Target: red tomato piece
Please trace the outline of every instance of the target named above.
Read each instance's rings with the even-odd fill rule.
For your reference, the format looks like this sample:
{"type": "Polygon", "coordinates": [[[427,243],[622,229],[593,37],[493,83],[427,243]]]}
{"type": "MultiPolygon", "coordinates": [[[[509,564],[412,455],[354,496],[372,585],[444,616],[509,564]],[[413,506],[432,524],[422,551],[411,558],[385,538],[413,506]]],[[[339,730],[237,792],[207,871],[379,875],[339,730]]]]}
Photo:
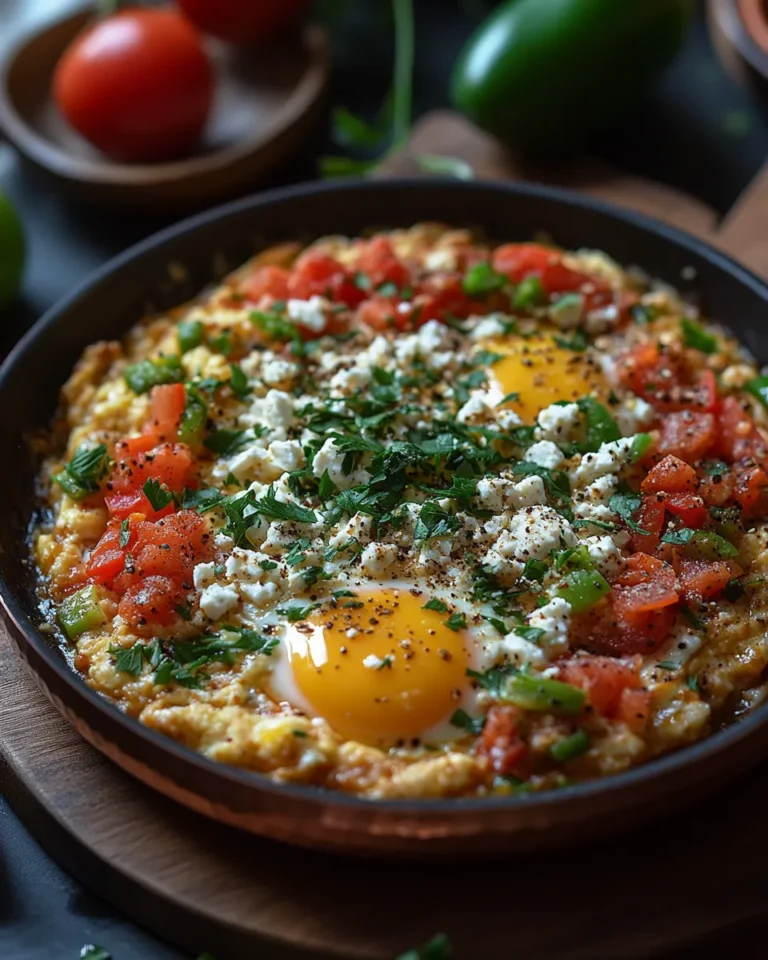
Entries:
{"type": "Polygon", "coordinates": [[[387,330],[405,323],[407,318],[397,312],[397,300],[376,296],[363,302],[357,309],[356,318],[357,322],[376,330],[387,330]]]}
{"type": "MultiPolygon", "coordinates": [[[[119,459],[112,476],[106,486],[108,492],[105,497],[105,502],[112,516],[123,518],[132,513],[139,512],[154,520],[173,512],[173,501],[159,511],[155,511],[143,491],[144,484],[151,478],[168,487],[171,492],[181,493],[185,487],[193,486],[196,481],[194,475],[194,460],[188,447],[183,444],[162,443],[145,453],[119,459]]],[[[118,457],[122,454],[122,445],[118,445],[118,457]]]]}
{"type": "Polygon", "coordinates": [[[638,626],[646,614],[677,603],[679,596],[679,590],[674,569],[667,563],[643,553],[637,553],[628,559],[626,571],[613,584],[613,607],[618,617],[633,626],[638,626]]]}
{"type": "Polygon", "coordinates": [[[716,420],[713,414],[686,410],[668,414],[662,420],[661,436],[659,450],[660,454],[671,454],[689,463],[694,463],[707,456],[714,446],[717,438],[716,420]]]}
{"type": "Polygon", "coordinates": [[[708,370],[703,373],[697,383],[693,384],[689,382],[680,357],[669,351],[662,351],[657,342],[641,343],[628,352],[620,361],[618,367],[619,377],[624,385],[653,405],[659,412],[668,413],[694,410],[698,412],[714,412],[718,406],[717,385],[713,372],[708,370]]]}
{"type": "Polygon", "coordinates": [[[528,277],[538,277],[546,293],[552,295],[576,292],[583,292],[585,299],[585,307],[587,311],[609,305],[614,299],[612,290],[604,281],[576,271],[566,266],[561,251],[535,244],[508,244],[500,247],[494,252],[492,261],[494,269],[508,276],[516,284],[528,277]]]}
{"type": "Polygon", "coordinates": [[[687,599],[702,600],[714,598],[721,593],[733,574],[728,564],[722,561],[709,561],[681,559],[679,566],[679,579],[683,597],[687,599]]]}
{"type": "Polygon", "coordinates": [[[444,321],[447,314],[460,318],[468,317],[473,313],[486,313],[490,304],[481,304],[474,301],[464,292],[460,277],[447,275],[433,275],[428,277],[419,285],[417,295],[413,298],[414,308],[413,321],[408,325],[418,327],[430,320],[444,321]]]}
{"type": "Polygon", "coordinates": [[[179,618],[177,607],[183,604],[186,598],[185,591],[171,579],[163,576],[151,576],[130,586],[123,595],[118,606],[118,612],[134,630],[141,634],[152,633],[156,625],[167,626],[179,618]]]}
{"type": "Polygon", "coordinates": [[[154,386],[151,393],[150,419],[144,428],[144,433],[155,439],[155,443],[171,442],[176,440],[180,422],[186,406],[186,390],[182,383],[154,386]]]}
{"type": "Polygon", "coordinates": [[[668,636],[677,616],[677,607],[673,604],[643,613],[634,613],[631,620],[624,619],[610,601],[574,618],[572,630],[574,636],[580,636],[581,646],[596,653],[620,656],[651,653],[660,647],[668,636]]]}
{"type": "Polygon", "coordinates": [[[733,494],[733,499],[736,505],[740,506],[746,518],[757,517],[768,510],[768,472],[760,466],[742,466],[737,465],[734,469],[735,488],[733,494]]]}
{"type": "Polygon", "coordinates": [[[644,496],[634,519],[641,529],[647,531],[647,534],[642,534],[636,531],[630,531],[630,545],[633,552],[653,553],[658,547],[665,519],[665,497],[661,494],[649,494],[644,496]]]}
{"type": "Polygon", "coordinates": [[[667,493],[676,493],[695,492],[698,485],[697,477],[694,469],[682,460],[669,454],[661,461],[653,467],[641,483],[641,490],[645,493],[662,492],[667,493]]]}
{"type": "Polygon", "coordinates": [[[722,506],[728,502],[735,490],[735,482],[732,473],[728,472],[722,474],[704,475],[699,479],[699,494],[708,505],[722,506]]]}
{"type": "Polygon", "coordinates": [[[172,9],[130,9],[97,19],[73,40],[59,61],[54,74],[53,84],[55,100],[65,118],[83,136],[110,157],[128,163],[158,161],[180,156],[193,146],[205,124],[213,98],[213,71],[199,34],[184,16],[172,9]]]}
{"type": "Polygon", "coordinates": [[[274,265],[264,265],[255,269],[239,286],[239,290],[247,300],[257,303],[264,297],[269,297],[275,300],[284,300],[289,297],[288,282],[290,274],[287,269],[274,265]]]}
{"type": "Polygon", "coordinates": [[[361,246],[356,266],[358,271],[366,275],[375,289],[385,283],[394,283],[399,289],[407,285],[410,278],[409,270],[397,257],[388,238],[380,236],[369,240],[361,246]]]}
{"type": "Polygon", "coordinates": [[[708,510],[702,498],[692,494],[671,494],[666,496],[665,503],[666,509],[681,520],[686,527],[699,528],[705,523],[709,515],[708,510]]]}
{"type": "Polygon", "coordinates": [[[517,708],[509,705],[490,707],[477,749],[478,754],[489,758],[494,771],[501,775],[512,775],[519,771],[519,766],[527,755],[527,746],[521,735],[520,720],[520,713],[517,708]]]}
{"type": "Polygon", "coordinates": [[[768,467],[768,444],[750,414],[735,397],[730,396],[723,399],[719,418],[720,422],[719,439],[720,454],[730,462],[749,459],[761,466],[768,467]]]}
{"type": "Polygon", "coordinates": [[[651,692],[646,690],[625,688],[622,692],[615,717],[624,722],[635,734],[642,734],[645,730],[650,715],[651,701],[651,692]]]}
{"type": "Polygon", "coordinates": [[[367,298],[367,293],[355,286],[343,265],[328,255],[310,251],[299,259],[288,280],[288,293],[290,297],[306,300],[314,296],[323,296],[334,302],[341,302],[352,309],[367,298]]]}
{"type": "MultiPolygon", "coordinates": [[[[181,581],[190,581],[194,565],[209,560],[213,557],[213,538],[208,524],[204,518],[191,511],[184,510],[153,523],[143,524],[137,531],[137,544],[134,554],[134,566],[138,576],[143,577],[159,575],[181,581]]],[[[192,583],[185,583],[188,590],[192,583]]]]}
{"type": "Polygon", "coordinates": [[[591,655],[582,655],[561,663],[558,679],[578,687],[586,692],[589,703],[598,714],[611,718],[617,715],[622,694],[627,689],[635,689],[641,686],[639,674],[640,660],[627,661],[610,657],[591,655]]]}

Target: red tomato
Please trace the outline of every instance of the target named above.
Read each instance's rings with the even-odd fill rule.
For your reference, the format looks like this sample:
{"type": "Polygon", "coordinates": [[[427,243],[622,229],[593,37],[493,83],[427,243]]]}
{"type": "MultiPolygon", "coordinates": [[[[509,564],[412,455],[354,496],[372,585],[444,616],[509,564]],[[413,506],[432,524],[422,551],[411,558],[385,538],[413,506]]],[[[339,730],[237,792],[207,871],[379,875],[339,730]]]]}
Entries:
{"type": "Polygon", "coordinates": [[[153,9],[131,9],[98,20],[74,40],[64,53],[57,66],[53,81],[55,99],[63,115],[78,132],[110,157],[130,163],[160,161],[181,155],[193,146],[205,125],[213,95],[213,73],[199,34],[185,17],[173,10],[153,9]]]}
{"type": "Polygon", "coordinates": [[[572,631],[583,647],[597,653],[618,656],[651,653],[660,647],[667,637],[677,617],[677,607],[673,604],[641,613],[633,613],[631,620],[624,618],[609,600],[574,618],[572,631]]]}
{"type": "Polygon", "coordinates": [[[679,577],[683,598],[698,600],[711,599],[720,594],[734,574],[726,562],[718,561],[712,562],[697,560],[681,559],[679,566],[679,577]]]}
{"type": "Polygon", "coordinates": [[[679,590],[674,569],[667,563],[643,553],[637,553],[628,559],[626,570],[613,585],[613,607],[618,617],[633,626],[638,626],[645,621],[645,615],[676,603],[679,598],[679,590]]]}
{"type": "Polygon", "coordinates": [[[717,386],[713,371],[706,370],[696,384],[688,383],[681,358],[668,351],[662,351],[657,343],[643,343],[634,348],[623,357],[619,365],[619,375],[624,385],[648,401],[660,412],[669,413],[694,409],[705,412],[714,412],[718,405],[717,386]]]}
{"type": "Polygon", "coordinates": [[[367,298],[367,292],[355,286],[345,267],[332,257],[314,251],[310,251],[299,259],[288,280],[288,292],[290,297],[306,300],[314,296],[324,296],[335,302],[340,302],[351,308],[356,306],[367,298]]]}
{"type": "Polygon", "coordinates": [[[409,271],[400,261],[395,254],[390,241],[386,237],[378,236],[367,242],[361,247],[356,266],[358,270],[369,278],[373,287],[376,288],[387,282],[393,283],[399,288],[405,287],[410,278],[409,271]]]}
{"type": "Polygon", "coordinates": [[[665,505],[667,510],[682,521],[685,527],[698,528],[705,523],[709,516],[707,508],[702,498],[692,494],[670,494],[665,499],[665,505]]]}
{"type": "Polygon", "coordinates": [[[298,12],[307,5],[308,0],[178,0],[179,5],[190,20],[201,30],[234,44],[245,45],[267,39],[293,20],[298,12]]]}
{"type": "Polygon", "coordinates": [[[768,473],[761,467],[748,465],[742,468],[738,467],[734,468],[735,480],[735,486],[733,497],[735,504],[741,507],[746,518],[755,517],[765,512],[768,507],[766,496],[768,492],[768,473]]]}
{"type": "Polygon", "coordinates": [[[477,750],[479,755],[489,757],[493,770],[500,775],[509,775],[519,771],[519,766],[527,754],[527,747],[521,735],[519,711],[514,706],[492,706],[488,713],[477,750]]]}
{"type": "Polygon", "coordinates": [[[617,715],[623,691],[641,687],[641,681],[638,674],[641,660],[628,661],[609,657],[590,655],[583,655],[561,663],[558,679],[578,687],[586,692],[589,703],[598,714],[611,718],[617,715]]]}
{"type": "Polygon", "coordinates": [[[136,534],[137,542],[134,552],[134,566],[138,577],[160,575],[181,581],[188,590],[191,586],[190,580],[194,566],[198,563],[211,559],[213,555],[213,538],[205,519],[192,511],[184,510],[155,522],[141,524],[136,534]]]}
{"type": "Polygon", "coordinates": [[[616,718],[627,724],[631,730],[637,734],[642,734],[646,727],[650,712],[651,702],[651,692],[646,690],[625,688],[622,692],[617,711],[616,718]]]}
{"type": "Polygon", "coordinates": [[[534,244],[508,244],[500,247],[494,252],[492,261],[494,269],[508,276],[516,284],[528,277],[536,277],[540,280],[545,291],[550,295],[584,291],[585,296],[585,308],[590,310],[607,305],[613,301],[613,292],[604,282],[573,270],[563,264],[561,253],[557,250],[534,244]]]}
{"type": "Polygon", "coordinates": [[[256,268],[247,279],[240,283],[238,290],[249,300],[257,304],[265,295],[277,300],[284,300],[288,298],[288,281],[290,274],[287,269],[273,265],[267,265],[256,268]]]}
{"type": "Polygon", "coordinates": [[[695,492],[698,484],[696,473],[692,467],[675,456],[669,455],[653,467],[641,483],[641,490],[645,493],[663,492],[668,493],[676,493],[695,492]]]}
{"type": "Polygon", "coordinates": [[[721,406],[719,421],[720,430],[718,441],[721,455],[726,459],[733,462],[744,459],[751,459],[759,464],[768,465],[768,444],[749,413],[737,398],[730,396],[724,399],[721,406]]]}
{"type": "Polygon", "coordinates": [[[475,312],[486,313],[491,304],[491,300],[486,304],[477,304],[463,290],[461,279],[456,276],[432,275],[419,285],[418,294],[412,299],[416,309],[413,326],[420,326],[432,319],[444,321],[447,314],[460,318],[465,318],[475,312]]]}
{"type": "Polygon", "coordinates": [[[126,553],[131,540],[135,541],[135,534],[129,527],[128,534],[128,541],[125,545],[121,545],[121,526],[120,521],[109,521],[107,529],[91,553],[86,566],[86,575],[91,582],[111,586],[114,581],[125,569],[126,553]]]}
{"type": "Polygon", "coordinates": [[[186,598],[185,591],[171,579],[161,576],[151,576],[129,587],[119,602],[118,612],[137,633],[152,633],[157,625],[168,626],[180,617],[176,608],[184,603],[186,598]]]}
{"type": "Polygon", "coordinates": [[[702,413],[690,410],[668,413],[662,420],[662,425],[659,452],[663,454],[671,454],[689,463],[694,463],[708,455],[714,446],[717,438],[716,420],[712,413],[702,413]]]}
{"type": "Polygon", "coordinates": [[[641,529],[647,531],[647,535],[634,531],[630,531],[630,545],[633,552],[653,553],[658,547],[665,519],[665,497],[661,494],[652,494],[644,496],[634,519],[641,529]]]}
{"type": "Polygon", "coordinates": [[[172,502],[159,511],[154,511],[142,488],[147,480],[152,478],[165,485],[174,493],[181,493],[183,489],[194,485],[194,460],[188,447],[183,444],[163,443],[147,452],[143,452],[133,455],[126,450],[128,444],[124,442],[117,445],[116,453],[119,459],[112,476],[106,486],[105,502],[112,516],[124,518],[133,513],[142,513],[153,521],[174,511],[174,506],[172,502]]]}
{"type": "Polygon", "coordinates": [[[154,439],[156,444],[163,442],[171,442],[176,440],[180,422],[186,406],[186,390],[182,383],[155,386],[152,390],[151,399],[150,418],[143,431],[147,435],[154,439]]]}
{"type": "Polygon", "coordinates": [[[375,330],[386,330],[404,324],[407,318],[397,312],[397,300],[375,296],[361,304],[357,309],[356,318],[358,322],[375,330]]]}

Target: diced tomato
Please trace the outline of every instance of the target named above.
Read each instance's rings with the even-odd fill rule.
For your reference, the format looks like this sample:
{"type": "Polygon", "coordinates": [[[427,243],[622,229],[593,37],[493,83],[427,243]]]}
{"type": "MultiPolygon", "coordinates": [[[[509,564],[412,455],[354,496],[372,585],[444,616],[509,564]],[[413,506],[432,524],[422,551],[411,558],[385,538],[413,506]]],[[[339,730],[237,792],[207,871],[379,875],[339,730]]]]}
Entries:
{"type": "Polygon", "coordinates": [[[687,410],[668,414],[662,420],[661,436],[659,450],[660,454],[670,454],[689,463],[694,463],[706,456],[712,450],[717,438],[716,420],[713,414],[687,410]]]}
{"type": "Polygon", "coordinates": [[[768,510],[768,472],[760,466],[746,466],[742,467],[737,465],[734,469],[734,475],[735,485],[733,495],[733,500],[742,510],[745,518],[757,517],[768,510]]]}
{"type": "Polygon", "coordinates": [[[250,276],[240,283],[239,290],[247,300],[257,303],[264,297],[268,296],[276,300],[286,300],[289,294],[288,287],[288,281],[290,274],[287,269],[274,265],[266,265],[256,268],[250,276]]]}
{"type": "Polygon", "coordinates": [[[677,616],[677,605],[671,605],[641,613],[634,614],[631,621],[623,618],[615,609],[609,598],[585,614],[576,615],[573,620],[572,633],[584,648],[596,653],[620,656],[651,653],[659,648],[667,638],[677,616]]]}
{"type": "Polygon", "coordinates": [[[397,257],[388,238],[379,235],[361,246],[356,265],[357,269],[369,279],[373,288],[377,288],[385,283],[393,283],[399,288],[405,287],[410,277],[408,269],[397,257]]]}
{"type": "Polygon", "coordinates": [[[699,478],[699,494],[708,505],[721,506],[727,503],[733,494],[735,487],[734,477],[730,471],[713,475],[705,474],[699,478]]]}
{"type": "Polygon", "coordinates": [[[117,576],[122,573],[125,568],[126,552],[119,544],[119,532],[108,531],[91,554],[87,563],[85,572],[90,581],[108,586],[112,584],[117,576]]]}
{"type": "Polygon", "coordinates": [[[485,313],[491,305],[491,300],[486,304],[478,304],[464,292],[460,278],[453,276],[431,275],[420,284],[416,295],[413,299],[414,307],[414,321],[412,325],[418,327],[431,320],[444,321],[448,314],[458,318],[465,318],[476,312],[485,313]]]}
{"type": "Polygon", "coordinates": [[[644,622],[645,615],[676,603],[679,598],[679,590],[674,569],[668,564],[654,557],[641,553],[637,553],[628,559],[625,571],[613,584],[613,607],[618,617],[632,626],[638,626],[644,622]]]}
{"type": "MultiPolygon", "coordinates": [[[[141,524],[137,532],[137,542],[134,552],[134,565],[137,575],[141,577],[160,575],[184,582],[190,580],[194,566],[198,563],[211,559],[213,555],[213,539],[205,519],[192,511],[184,510],[153,523],[141,524]]],[[[188,589],[192,584],[186,583],[188,589]]]]}
{"type": "Polygon", "coordinates": [[[144,433],[152,437],[156,444],[163,442],[171,442],[176,440],[180,422],[186,406],[186,391],[183,383],[156,386],[152,389],[151,398],[150,419],[144,428],[144,433]]]}
{"type": "Polygon", "coordinates": [[[288,279],[288,293],[290,297],[306,300],[316,295],[325,297],[334,302],[343,303],[352,309],[367,298],[368,294],[353,283],[351,277],[345,267],[331,256],[311,251],[299,259],[288,279]]]}
{"type": "Polygon", "coordinates": [[[723,400],[719,416],[719,454],[731,463],[749,458],[761,466],[768,466],[768,444],[761,433],[750,414],[735,397],[729,396],[723,400]]]}
{"type": "Polygon", "coordinates": [[[685,370],[681,356],[672,349],[662,350],[657,342],[646,342],[634,347],[620,361],[618,367],[619,377],[624,385],[649,402],[660,412],[669,413],[694,410],[698,412],[715,412],[718,407],[717,385],[713,372],[707,369],[695,384],[690,382],[690,373],[685,370]]]}
{"type": "Polygon", "coordinates": [[[702,600],[711,599],[720,594],[734,574],[728,564],[722,561],[707,561],[683,559],[679,563],[679,578],[682,594],[685,599],[702,600]]]}
{"type": "Polygon", "coordinates": [[[139,453],[135,456],[123,457],[122,444],[118,445],[117,453],[120,458],[106,487],[108,492],[105,497],[105,502],[112,516],[125,519],[130,513],[139,512],[154,520],[173,512],[174,506],[172,502],[159,511],[155,511],[142,490],[147,480],[152,478],[167,486],[171,492],[181,493],[184,487],[194,486],[194,460],[188,447],[183,444],[163,443],[146,452],[139,453]]]}
{"type": "Polygon", "coordinates": [[[645,493],[661,492],[668,493],[676,493],[695,492],[698,484],[696,473],[692,467],[675,456],[669,455],[653,467],[641,483],[641,490],[645,493]]]}
{"type": "Polygon", "coordinates": [[[117,444],[115,453],[118,461],[123,461],[130,460],[136,457],[140,454],[146,453],[153,449],[157,444],[157,438],[151,433],[144,433],[138,436],[127,438],[121,441],[117,444]]]}
{"type": "Polygon", "coordinates": [[[646,727],[650,713],[651,701],[651,694],[649,690],[625,688],[622,692],[617,711],[616,718],[624,722],[635,734],[642,734],[646,727]]]}
{"type": "Polygon", "coordinates": [[[642,686],[639,674],[640,658],[630,661],[595,655],[582,655],[560,663],[558,679],[578,687],[587,693],[588,700],[596,713],[609,718],[616,717],[623,692],[627,689],[636,689],[642,686]]]}
{"type": "Polygon", "coordinates": [[[180,617],[176,608],[184,603],[186,596],[185,591],[171,579],[161,576],[151,576],[129,587],[120,600],[118,607],[118,612],[134,630],[141,634],[152,633],[157,625],[168,626],[180,617]]]}
{"type": "Polygon", "coordinates": [[[477,749],[478,754],[489,758],[494,771],[501,775],[510,775],[519,772],[519,767],[527,753],[527,746],[521,735],[520,714],[517,708],[507,705],[497,706],[490,707],[477,749]]]}
{"type": "Polygon", "coordinates": [[[642,534],[636,531],[630,531],[630,545],[633,552],[639,552],[650,554],[658,547],[665,519],[665,496],[657,493],[645,495],[638,510],[633,518],[641,529],[647,531],[647,534],[642,534]]]}
{"type": "Polygon", "coordinates": [[[691,528],[699,528],[705,523],[709,515],[708,510],[702,498],[696,495],[684,493],[666,495],[665,504],[667,510],[682,521],[685,526],[691,528]]]}
{"type": "Polygon", "coordinates": [[[397,301],[391,298],[375,296],[361,304],[357,309],[356,318],[358,322],[375,330],[386,330],[404,324],[406,319],[402,314],[398,314],[397,307],[397,301]]]}
{"type": "Polygon", "coordinates": [[[504,244],[494,252],[492,261],[494,269],[508,276],[513,283],[519,283],[527,277],[537,277],[548,295],[552,295],[573,292],[583,292],[585,297],[585,308],[589,310],[608,305],[613,301],[613,293],[609,286],[602,281],[569,268],[563,262],[562,254],[557,250],[534,244],[504,244]]]}

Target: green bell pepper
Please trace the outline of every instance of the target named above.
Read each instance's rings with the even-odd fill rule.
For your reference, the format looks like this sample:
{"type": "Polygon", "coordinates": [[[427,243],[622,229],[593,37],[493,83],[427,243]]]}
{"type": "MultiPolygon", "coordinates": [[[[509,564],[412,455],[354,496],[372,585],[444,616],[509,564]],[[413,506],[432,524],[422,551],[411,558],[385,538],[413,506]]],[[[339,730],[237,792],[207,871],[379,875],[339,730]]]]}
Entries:
{"type": "Polygon", "coordinates": [[[566,762],[575,758],[586,752],[589,748],[589,737],[583,729],[579,729],[571,735],[564,737],[550,746],[549,753],[551,758],[557,762],[566,762]]]}
{"type": "Polygon", "coordinates": [[[480,126],[522,150],[544,153],[565,152],[616,118],[633,101],[637,100],[657,73],[679,49],[689,20],[691,0],[507,0],[492,13],[469,39],[454,67],[451,89],[453,103],[480,126]]]}
{"type": "Polygon", "coordinates": [[[501,700],[531,711],[544,711],[569,715],[579,714],[585,701],[585,693],[573,685],[524,673],[519,673],[511,677],[501,696],[501,700]]]}
{"type": "Polygon", "coordinates": [[[525,310],[543,304],[547,298],[541,280],[537,277],[528,277],[523,279],[515,291],[513,297],[513,306],[517,309],[525,310]]]}
{"type": "Polygon", "coordinates": [[[106,622],[106,618],[99,604],[100,594],[95,586],[89,585],[67,598],[58,607],[58,621],[67,636],[71,640],[87,630],[97,627],[106,622]]]}
{"type": "Polygon", "coordinates": [[[208,406],[203,396],[194,386],[187,384],[185,388],[186,394],[186,403],[179,426],[178,433],[179,441],[191,447],[199,447],[202,443],[208,416],[208,406]]]}
{"type": "Polygon", "coordinates": [[[744,385],[743,389],[750,393],[760,401],[762,405],[768,407],[768,376],[757,376],[749,381],[744,385]]]}
{"type": "Polygon", "coordinates": [[[176,383],[183,381],[185,377],[185,372],[178,356],[160,356],[155,360],[146,359],[127,366],[124,372],[124,379],[131,390],[137,394],[143,394],[151,390],[153,386],[176,383]]]}
{"type": "Polygon", "coordinates": [[[593,606],[610,591],[610,586],[599,571],[586,569],[576,569],[566,575],[556,590],[558,596],[570,603],[574,613],[583,612],[593,606]]]}

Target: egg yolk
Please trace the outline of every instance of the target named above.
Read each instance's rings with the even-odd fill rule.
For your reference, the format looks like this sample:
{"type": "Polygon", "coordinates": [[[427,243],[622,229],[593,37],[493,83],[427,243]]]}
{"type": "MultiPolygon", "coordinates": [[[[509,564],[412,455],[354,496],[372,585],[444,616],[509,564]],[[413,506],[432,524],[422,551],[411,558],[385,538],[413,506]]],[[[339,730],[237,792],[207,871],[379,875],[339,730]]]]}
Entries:
{"type": "Polygon", "coordinates": [[[325,719],[343,737],[382,747],[421,737],[427,730],[449,717],[456,708],[466,681],[468,658],[461,632],[447,628],[448,614],[422,608],[428,597],[393,588],[359,593],[353,598],[339,600],[337,607],[322,607],[305,621],[288,625],[285,642],[295,683],[314,712],[325,719]]]}
{"type": "Polygon", "coordinates": [[[494,352],[502,354],[502,358],[489,368],[489,375],[505,396],[516,392],[517,397],[504,404],[516,411],[525,423],[533,424],[542,409],[558,401],[572,402],[587,394],[606,395],[608,390],[601,368],[595,359],[586,352],[578,352],[558,346],[552,337],[537,335],[526,338],[520,337],[492,341],[487,347],[494,352]]]}

